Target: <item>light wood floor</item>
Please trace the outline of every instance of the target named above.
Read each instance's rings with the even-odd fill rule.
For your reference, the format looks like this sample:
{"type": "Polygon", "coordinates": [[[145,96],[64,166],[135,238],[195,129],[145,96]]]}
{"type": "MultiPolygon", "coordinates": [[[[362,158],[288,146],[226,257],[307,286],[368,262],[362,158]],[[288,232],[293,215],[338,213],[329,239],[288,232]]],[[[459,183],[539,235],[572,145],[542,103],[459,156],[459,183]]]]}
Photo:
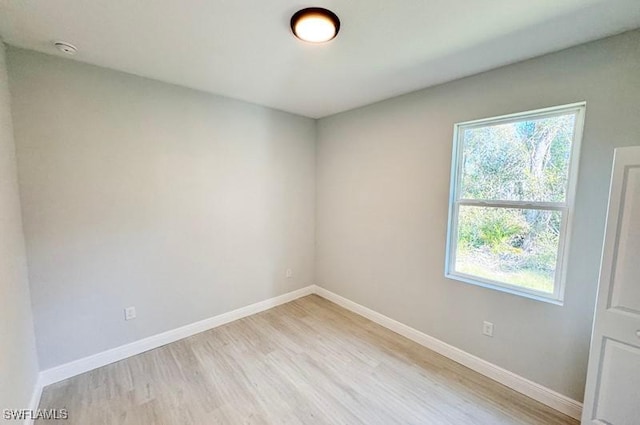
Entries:
{"type": "Polygon", "coordinates": [[[530,424],[575,424],[579,423],[563,415],[317,296],[313,295],[110,365],[44,388],[40,408],[67,408],[70,420],[50,423],[70,425],[134,424],[138,425],[275,424],[471,424],[475,425],[530,424]]]}

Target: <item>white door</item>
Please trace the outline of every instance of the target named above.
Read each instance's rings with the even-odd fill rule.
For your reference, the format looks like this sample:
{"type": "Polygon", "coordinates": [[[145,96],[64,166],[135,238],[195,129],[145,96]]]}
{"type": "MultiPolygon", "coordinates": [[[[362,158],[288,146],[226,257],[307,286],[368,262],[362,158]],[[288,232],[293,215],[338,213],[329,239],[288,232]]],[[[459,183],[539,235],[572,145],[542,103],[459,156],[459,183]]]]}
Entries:
{"type": "Polygon", "coordinates": [[[640,425],[640,147],[616,149],[611,184],[606,230],[590,355],[582,424],[640,425]]]}

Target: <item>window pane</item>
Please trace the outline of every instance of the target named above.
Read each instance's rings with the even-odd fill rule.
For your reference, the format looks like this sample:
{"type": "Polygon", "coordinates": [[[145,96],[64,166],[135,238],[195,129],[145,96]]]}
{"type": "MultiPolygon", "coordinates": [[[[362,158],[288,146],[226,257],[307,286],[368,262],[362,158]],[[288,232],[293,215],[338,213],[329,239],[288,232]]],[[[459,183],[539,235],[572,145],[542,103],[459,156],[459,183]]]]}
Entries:
{"type": "Polygon", "coordinates": [[[481,207],[460,205],[455,268],[457,272],[552,294],[554,290],[554,281],[559,243],[559,238],[562,215],[560,211],[481,207]]]}
{"type": "Polygon", "coordinates": [[[569,114],[473,128],[463,129],[463,158],[460,194],[461,198],[471,199],[564,202],[566,198],[568,170],[576,117],[574,112],[569,114]]]}

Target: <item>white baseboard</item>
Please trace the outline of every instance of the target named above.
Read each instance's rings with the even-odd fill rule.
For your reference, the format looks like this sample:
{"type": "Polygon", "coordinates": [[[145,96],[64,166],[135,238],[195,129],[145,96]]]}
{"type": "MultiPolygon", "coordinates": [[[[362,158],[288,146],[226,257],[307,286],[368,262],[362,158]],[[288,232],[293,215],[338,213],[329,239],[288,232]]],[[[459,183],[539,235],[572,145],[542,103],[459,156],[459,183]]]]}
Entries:
{"type": "MultiPolygon", "coordinates": [[[[31,412],[36,412],[39,406],[43,388],[42,381],[39,375],[33,390],[31,399],[29,403],[28,408],[31,412]]],[[[34,420],[30,418],[26,418],[23,425],[34,425],[34,420]]]]}
{"type": "MultiPolygon", "coordinates": [[[[316,294],[370,320],[500,383],[571,417],[579,420],[582,412],[582,404],[570,398],[437,339],[361,305],[316,285],[311,285],[304,288],[294,291],[178,328],[58,366],[41,372],[29,408],[37,409],[43,387],[170,343],[277,306],[311,294],[316,294]]],[[[29,421],[24,425],[32,425],[29,421]]]]}
{"type": "Polygon", "coordinates": [[[573,418],[580,420],[583,404],[577,401],[491,363],[399,322],[316,285],[313,289],[314,293],[401,335],[417,343],[459,363],[510,388],[561,412],[573,418]]]}
{"type": "Polygon", "coordinates": [[[222,325],[263,311],[313,293],[316,285],[312,285],[225,313],[152,336],[121,346],[45,370],[41,372],[39,382],[40,388],[127,358],[159,347],[196,334],[222,325]]]}

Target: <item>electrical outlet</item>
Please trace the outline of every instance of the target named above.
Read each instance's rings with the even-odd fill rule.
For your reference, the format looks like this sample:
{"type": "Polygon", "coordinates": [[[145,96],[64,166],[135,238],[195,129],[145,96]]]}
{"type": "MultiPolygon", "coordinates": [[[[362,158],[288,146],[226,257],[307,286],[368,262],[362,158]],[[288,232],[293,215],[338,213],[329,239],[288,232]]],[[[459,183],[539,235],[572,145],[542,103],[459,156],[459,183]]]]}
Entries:
{"type": "Polygon", "coordinates": [[[286,273],[285,273],[287,278],[291,278],[293,275],[292,269],[288,268],[287,270],[286,268],[286,273]]]}
{"type": "Polygon", "coordinates": [[[484,321],[483,324],[482,333],[487,336],[492,337],[493,335],[493,331],[494,327],[493,323],[486,321],[484,321]]]}
{"type": "Polygon", "coordinates": [[[134,306],[124,308],[125,320],[131,320],[136,318],[136,310],[134,306]]]}

